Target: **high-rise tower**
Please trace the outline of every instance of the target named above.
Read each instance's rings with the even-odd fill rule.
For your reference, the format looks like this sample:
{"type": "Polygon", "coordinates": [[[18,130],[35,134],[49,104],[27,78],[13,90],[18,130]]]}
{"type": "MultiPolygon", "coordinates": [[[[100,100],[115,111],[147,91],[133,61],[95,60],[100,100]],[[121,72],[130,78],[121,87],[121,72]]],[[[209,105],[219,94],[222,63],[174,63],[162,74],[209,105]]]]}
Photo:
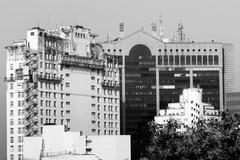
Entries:
{"type": "Polygon", "coordinates": [[[179,102],[179,96],[184,88],[200,86],[203,90],[203,101],[209,103],[217,109],[225,111],[225,94],[230,90],[233,83],[233,62],[232,64],[233,47],[231,44],[227,44],[215,42],[188,42],[184,41],[183,25],[179,25],[178,30],[179,40],[175,42],[165,42],[160,39],[155,37],[141,29],[120,40],[109,41],[102,44],[104,49],[107,53],[118,57],[120,71],[121,99],[121,128],[122,134],[131,134],[132,154],[132,159],[136,159],[142,156],[141,154],[145,152],[145,148],[149,138],[147,134],[148,122],[153,120],[155,115],[159,115],[159,109],[165,109],[169,103],[179,102]]]}

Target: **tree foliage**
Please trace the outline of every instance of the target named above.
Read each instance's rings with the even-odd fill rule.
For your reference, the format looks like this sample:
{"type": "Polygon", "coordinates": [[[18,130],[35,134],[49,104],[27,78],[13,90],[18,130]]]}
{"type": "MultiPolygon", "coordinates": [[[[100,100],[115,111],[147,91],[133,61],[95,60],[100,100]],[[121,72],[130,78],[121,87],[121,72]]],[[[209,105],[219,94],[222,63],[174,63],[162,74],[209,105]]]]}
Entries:
{"type": "Polygon", "coordinates": [[[157,124],[153,122],[150,123],[150,129],[151,137],[150,144],[147,148],[147,154],[149,159],[154,160],[212,160],[235,160],[240,159],[240,115],[233,115],[231,116],[224,113],[220,122],[213,121],[207,122],[200,119],[195,128],[189,128],[186,132],[182,133],[176,132],[177,124],[176,120],[170,120],[165,128],[162,128],[157,124]]]}

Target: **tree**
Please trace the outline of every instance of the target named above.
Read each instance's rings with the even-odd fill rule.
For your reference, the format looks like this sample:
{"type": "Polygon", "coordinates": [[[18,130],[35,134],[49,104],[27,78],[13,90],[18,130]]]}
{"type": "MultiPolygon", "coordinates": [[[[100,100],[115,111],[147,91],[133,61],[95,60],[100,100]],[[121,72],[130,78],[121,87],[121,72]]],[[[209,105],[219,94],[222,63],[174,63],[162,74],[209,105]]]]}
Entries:
{"type": "Polygon", "coordinates": [[[217,160],[215,159],[224,160],[235,160],[240,159],[240,115],[228,115],[224,113],[220,122],[213,121],[207,122],[203,120],[199,120],[195,128],[190,128],[184,133],[180,133],[176,131],[178,123],[174,120],[170,120],[165,128],[161,128],[160,125],[153,122],[150,123],[150,128],[149,130],[151,134],[150,144],[147,148],[147,154],[149,159],[154,160],[192,160],[190,159],[199,160],[217,160]]]}

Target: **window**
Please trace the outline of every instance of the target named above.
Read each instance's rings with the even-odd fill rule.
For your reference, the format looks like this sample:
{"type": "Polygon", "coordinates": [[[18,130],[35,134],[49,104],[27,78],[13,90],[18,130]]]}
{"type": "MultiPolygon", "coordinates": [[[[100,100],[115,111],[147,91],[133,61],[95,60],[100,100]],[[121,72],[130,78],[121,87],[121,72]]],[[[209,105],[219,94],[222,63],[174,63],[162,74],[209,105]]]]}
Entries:
{"type": "Polygon", "coordinates": [[[209,65],[213,65],[213,56],[211,55],[209,55],[208,58],[209,65]]]}
{"type": "Polygon", "coordinates": [[[164,64],[162,62],[163,59],[161,54],[159,57],[158,55],[158,64],[160,65],[164,64]]]}
{"type": "Polygon", "coordinates": [[[10,70],[13,70],[13,64],[10,64],[10,70]]]}
{"type": "Polygon", "coordinates": [[[29,33],[31,34],[32,37],[34,34],[34,32],[29,33]]]}
{"type": "Polygon", "coordinates": [[[14,125],[14,120],[12,119],[10,119],[10,125],[14,125]]]}
{"type": "Polygon", "coordinates": [[[10,83],[10,90],[14,89],[13,88],[13,83],[10,83]]]}
{"type": "Polygon", "coordinates": [[[175,65],[179,65],[179,56],[177,55],[175,55],[175,65]]]}
{"type": "Polygon", "coordinates": [[[169,58],[169,64],[172,65],[173,65],[174,61],[173,63],[173,55],[170,55],[169,58]]]}
{"type": "Polygon", "coordinates": [[[70,77],[70,74],[68,73],[66,73],[66,77],[70,77]]]}
{"type": "Polygon", "coordinates": [[[185,65],[185,56],[183,55],[181,55],[180,59],[181,57],[181,65],[185,65]]]}
{"type": "Polygon", "coordinates": [[[13,116],[14,115],[14,111],[12,110],[10,110],[10,116],[13,116]]]}
{"type": "Polygon", "coordinates": [[[14,143],[14,137],[10,137],[10,143],[14,143]]]}
{"type": "Polygon", "coordinates": [[[13,107],[13,101],[10,101],[10,107],[13,107]]]}
{"type": "Polygon", "coordinates": [[[186,57],[186,65],[190,65],[191,64],[190,57],[188,54],[186,57]]]}
{"type": "Polygon", "coordinates": [[[219,63],[219,57],[216,55],[214,55],[214,65],[218,65],[219,63]]]}
{"type": "Polygon", "coordinates": [[[203,56],[199,55],[197,57],[197,63],[198,65],[202,65],[202,57],[203,56]]]}
{"type": "Polygon", "coordinates": [[[21,101],[18,101],[18,107],[21,107],[21,101]]]}
{"type": "Polygon", "coordinates": [[[21,152],[22,150],[22,146],[20,145],[18,145],[18,151],[21,152]]]}
{"type": "Polygon", "coordinates": [[[203,65],[207,65],[207,55],[203,55],[203,65]]]}
{"type": "Polygon", "coordinates": [[[168,65],[168,56],[166,55],[164,55],[164,65],[168,65]]]}
{"type": "Polygon", "coordinates": [[[21,134],[22,130],[23,129],[19,127],[18,130],[18,134],[21,134]]]}
{"type": "Polygon", "coordinates": [[[194,54],[192,57],[192,65],[196,65],[196,56],[194,54]]]}
{"type": "Polygon", "coordinates": [[[19,136],[18,139],[18,143],[21,143],[22,141],[22,137],[19,136]]]}
{"type": "Polygon", "coordinates": [[[66,83],[66,87],[70,87],[70,83],[66,83]]]}
{"type": "Polygon", "coordinates": [[[18,160],[22,160],[22,154],[18,154],[18,160]]]}

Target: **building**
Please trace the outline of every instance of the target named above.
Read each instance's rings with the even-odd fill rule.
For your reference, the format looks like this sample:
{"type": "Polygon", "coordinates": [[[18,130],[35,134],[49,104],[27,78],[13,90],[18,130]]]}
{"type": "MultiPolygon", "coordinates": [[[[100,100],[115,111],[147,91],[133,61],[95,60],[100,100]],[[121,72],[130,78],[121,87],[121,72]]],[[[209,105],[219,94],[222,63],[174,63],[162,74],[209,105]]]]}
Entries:
{"type": "Polygon", "coordinates": [[[155,122],[163,127],[167,124],[170,119],[174,119],[178,121],[178,126],[177,131],[182,132],[186,131],[188,127],[195,127],[196,124],[200,119],[208,121],[212,120],[217,121],[221,120],[220,119],[220,114],[219,110],[213,108],[215,107],[210,104],[204,103],[202,101],[202,89],[196,88],[191,88],[187,89],[184,89],[182,95],[180,95],[180,102],[178,103],[169,103],[167,108],[165,109],[160,109],[160,111],[159,116],[155,116],[155,122]]]}
{"type": "Polygon", "coordinates": [[[167,107],[169,103],[175,103],[179,102],[179,96],[184,88],[190,88],[198,86],[203,89],[203,101],[210,104],[221,111],[225,111],[225,94],[233,90],[233,45],[214,41],[208,42],[201,42],[187,41],[183,32],[183,24],[178,25],[178,37],[170,41],[161,38],[163,33],[159,34],[155,26],[152,26],[152,34],[147,33],[143,28],[127,36],[124,33],[124,26],[121,22],[120,29],[120,37],[112,40],[108,39],[102,43],[105,52],[118,57],[120,71],[121,101],[121,130],[123,134],[130,134],[132,142],[132,159],[141,157],[141,153],[145,153],[145,148],[148,141],[148,136],[145,131],[148,129],[148,122],[154,119],[154,116],[159,115],[159,110],[167,107]]]}
{"type": "Polygon", "coordinates": [[[226,93],[226,110],[227,112],[232,114],[239,113],[240,113],[240,92],[228,92],[230,93],[226,93]]]}
{"type": "Polygon", "coordinates": [[[47,160],[73,159],[84,160],[90,159],[93,160],[130,160],[130,136],[122,135],[121,136],[117,135],[109,135],[91,136],[81,135],[81,132],[64,132],[64,126],[47,125],[43,127],[43,132],[42,136],[36,137],[24,137],[24,159],[29,160],[40,160],[38,159],[47,160]],[[34,144],[34,148],[32,147],[34,144]]]}
{"type": "Polygon", "coordinates": [[[7,129],[7,141],[6,139],[7,143],[8,160],[13,159],[13,156],[17,158],[14,159],[22,159],[23,147],[22,145],[23,143],[24,127],[25,129],[24,123],[25,119],[24,112],[24,102],[25,96],[24,89],[23,68],[23,67],[25,63],[25,55],[24,57],[26,42],[27,41],[23,40],[18,42],[14,42],[12,46],[8,49],[6,65],[7,74],[8,76],[4,79],[7,84],[6,99],[7,97],[6,105],[7,129]]]}
{"type": "Polygon", "coordinates": [[[120,135],[120,113],[119,72],[117,59],[113,56],[103,53],[101,45],[97,44],[94,39],[96,35],[90,32],[90,30],[81,26],[70,26],[48,31],[37,27],[27,30],[27,39],[20,42],[16,42],[11,45],[6,47],[7,51],[7,68],[5,80],[7,84],[7,154],[8,160],[20,160],[23,156],[23,149],[22,136],[38,136],[42,134],[42,128],[44,124],[51,124],[64,125],[66,131],[79,131],[83,134],[90,135],[120,135]]]}

